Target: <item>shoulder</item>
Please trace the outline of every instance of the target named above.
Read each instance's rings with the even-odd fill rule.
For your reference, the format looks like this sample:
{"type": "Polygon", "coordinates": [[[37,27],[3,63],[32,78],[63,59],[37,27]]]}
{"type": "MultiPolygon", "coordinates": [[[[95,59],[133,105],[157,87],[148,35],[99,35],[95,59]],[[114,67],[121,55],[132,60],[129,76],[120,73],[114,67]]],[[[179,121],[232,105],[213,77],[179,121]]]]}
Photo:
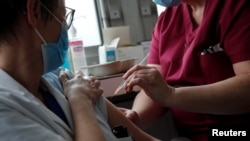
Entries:
{"type": "Polygon", "coordinates": [[[50,118],[48,118],[47,111],[43,107],[40,102],[39,102],[33,97],[29,94],[21,91],[16,91],[7,89],[0,87],[0,119],[1,131],[0,129],[1,140],[21,140],[32,141],[34,140],[39,141],[48,140],[59,141],[63,141],[63,138],[52,131],[51,126],[53,126],[50,118]]]}
{"type": "MultiPolygon", "coordinates": [[[[166,27],[168,25],[173,24],[171,23],[175,24],[179,24],[180,20],[184,20],[182,19],[189,15],[188,11],[188,7],[187,4],[183,3],[181,5],[173,7],[166,8],[165,11],[163,11],[160,15],[157,20],[156,27],[160,28],[161,27],[166,27]]],[[[181,24],[183,24],[182,22],[181,24]]]]}
{"type": "Polygon", "coordinates": [[[54,133],[53,133],[49,130],[45,129],[44,126],[40,126],[38,122],[34,122],[31,118],[26,117],[26,115],[21,112],[7,106],[7,105],[0,103],[0,122],[1,128],[0,132],[1,136],[1,140],[11,140],[18,141],[16,140],[35,141],[33,140],[40,141],[48,140],[59,141],[64,141],[64,139],[58,135],[54,133]]]}
{"type": "Polygon", "coordinates": [[[218,15],[222,18],[231,18],[243,13],[245,12],[243,11],[250,11],[250,1],[248,0],[207,0],[206,5],[206,12],[208,13],[212,13],[216,15],[218,15]]]}
{"type": "Polygon", "coordinates": [[[207,9],[213,9],[213,11],[210,11],[211,17],[213,17],[212,22],[211,20],[211,25],[217,25],[217,31],[220,38],[220,42],[222,45],[226,53],[230,58],[232,63],[237,63],[243,61],[249,60],[250,56],[248,52],[250,51],[249,47],[250,39],[249,41],[250,34],[249,30],[250,24],[250,15],[249,17],[250,9],[250,1],[248,0],[237,0],[239,1],[233,0],[208,0],[208,5],[209,5],[207,9]]]}
{"type": "Polygon", "coordinates": [[[0,103],[2,104],[1,108],[4,106],[2,105],[6,105],[6,107],[14,107],[20,105],[22,103],[27,103],[32,102],[27,98],[30,97],[30,94],[26,93],[26,92],[21,90],[19,91],[8,89],[1,87],[0,88],[0,103]]]}

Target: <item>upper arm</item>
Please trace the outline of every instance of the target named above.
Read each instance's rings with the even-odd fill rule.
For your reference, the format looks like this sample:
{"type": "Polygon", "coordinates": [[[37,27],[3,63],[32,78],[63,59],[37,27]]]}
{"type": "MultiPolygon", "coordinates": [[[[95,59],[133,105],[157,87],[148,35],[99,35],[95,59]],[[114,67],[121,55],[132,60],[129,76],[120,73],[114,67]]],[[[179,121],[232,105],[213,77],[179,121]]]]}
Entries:
{"type": "Polygon", "coordinates": [[[233,64],[233,68],[236,75],[244,74],[249,73],[250,73],[250,60],[246,60],[248,61],[244,61],[237,63],[233,64]]]}
{"type": "Polygon", "coordinates": [[[107,100],[106,101],[108,116],[108,120],[109,124],[111,127],[112,128],[118,125],[122,125],[128,127],[126,128],[131,127],[133,128],[133,126],[134,126],[132,122],[127,119],[115,106],[116,105],[114,105],[107,100]]]}
{"type": "Polygon", "coordinates": [[[114,105],[107,100],[107,103],[108,119],[109,124],[111,127],[112,128],[116,126],[120,125],[127,128],[130,135],[134,137],[136,141],[137,140],[150,140],[154,139],[153,137],[147,134],[140,129],[134,124],[123,115],[114,105]]]}

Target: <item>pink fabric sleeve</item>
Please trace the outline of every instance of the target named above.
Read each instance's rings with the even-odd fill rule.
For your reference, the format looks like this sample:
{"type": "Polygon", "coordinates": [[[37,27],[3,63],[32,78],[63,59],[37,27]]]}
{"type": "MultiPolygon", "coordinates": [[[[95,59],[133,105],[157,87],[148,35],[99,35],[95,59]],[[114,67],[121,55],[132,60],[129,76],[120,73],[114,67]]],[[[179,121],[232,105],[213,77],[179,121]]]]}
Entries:
{"type": "Polygon", "coordinates": [[[159,16],[153,31],[152,34],[152,36],[150,48],[149,53],[150,51],[149,57],[147,61],[148,64],[160,64],[159,53],[159,37],[160,39],[159,33],[161,32],[158,32],[162,29],[160,29],[161,25],[160,25],[162,18],[163,20],[163,14],[166,12],[164,12],[159,16]]]}

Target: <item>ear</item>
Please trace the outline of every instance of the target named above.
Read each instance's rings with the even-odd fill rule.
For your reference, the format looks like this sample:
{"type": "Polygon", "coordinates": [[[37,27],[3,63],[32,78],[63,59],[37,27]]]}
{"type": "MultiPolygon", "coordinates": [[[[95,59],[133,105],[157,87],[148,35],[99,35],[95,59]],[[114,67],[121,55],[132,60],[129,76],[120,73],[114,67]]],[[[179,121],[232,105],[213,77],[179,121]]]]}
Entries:
{"type": "Polygon", "coordinates": [[[27,19],[29,23],[31,26],[36,28],[41,21],[40,22],[41,18],[41,7],[40,0],[27,0],[27,19]]]}

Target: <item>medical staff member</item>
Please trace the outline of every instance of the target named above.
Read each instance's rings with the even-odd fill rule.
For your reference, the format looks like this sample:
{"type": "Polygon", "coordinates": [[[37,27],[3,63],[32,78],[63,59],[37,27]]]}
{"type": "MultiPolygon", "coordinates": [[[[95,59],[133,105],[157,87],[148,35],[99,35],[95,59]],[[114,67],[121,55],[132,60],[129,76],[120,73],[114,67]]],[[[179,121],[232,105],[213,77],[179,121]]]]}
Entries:
{"type": "Polygon", "coordinates": [[[102,97],[100,97],[103,91],[100,87],[100,82],[93,78],[87,80],[83,78],[83,74],[79,72],[71,80],[69,74],[65,72],[56,72],[58,67],[62,65],[68,48],[68,42],[67,31],[72,22],[74,10],[65,7],[64,0],[1,0],[0,3],[0,97],[0,140],[9,141],[86,141],[120,140],[112,133],[111,128],[119,125],[127,128],[129,135],[136,140],[158,140],[143,132],[134,125],[111,104],[102,97]],[[60,80],[57,78],[60,73],[60,80]]]}
{"type": "Polygon", "coordinates": [[[165,11],[160,16],[153,31],[149,57],[147,66],[136,66],[129,70],[124,76],[126,80],[126,89],[130,92],[135,85],[140,86],[143,90],[138,94],[133,104],[131,111],[125,111],[126,116],[142,127],[150,126],[155,121],[164,114],[167,109],[171,111],[175,125],[180,135],[187,137],[193,141],[207,141],[209,135],[211,135],[209,128],[229,128],[237,130],[237,127],[245,126],[250,128],[250,45],[250,4],[249,0],[152,0],[157,4],[167,7],[165,11]]]}

